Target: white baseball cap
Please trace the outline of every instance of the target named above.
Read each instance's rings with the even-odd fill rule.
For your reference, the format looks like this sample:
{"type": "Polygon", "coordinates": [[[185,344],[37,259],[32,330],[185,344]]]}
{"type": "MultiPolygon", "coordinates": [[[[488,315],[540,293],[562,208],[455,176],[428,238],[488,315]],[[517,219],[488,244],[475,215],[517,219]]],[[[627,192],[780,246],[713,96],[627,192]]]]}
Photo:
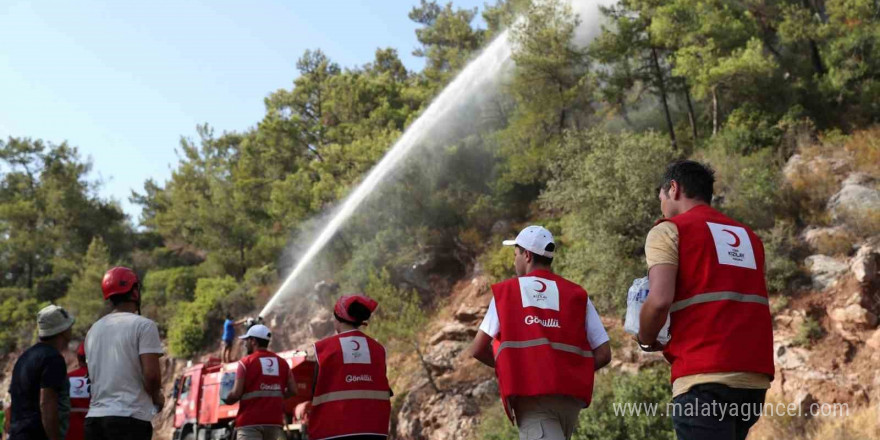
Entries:
{"type": "Polygon", "coordinates": [[[535,254],[549,258],[553,258],[555,249],[555,243],[552,235],[549,230],[541,226],[531,225],[522,230],[514,240],[507,240],[503,241],[503,245],[508,246],[518,245],[524,249],[529,251],[535,254]]]}
{"type": "Polygon", "coordinates": [[[249,328],[245,335],[239,337],[239,339],[245,339],[253,337],[264,340],[270,340],[271,336],[270,329],[264,325],[258,324],[249,328]]]}

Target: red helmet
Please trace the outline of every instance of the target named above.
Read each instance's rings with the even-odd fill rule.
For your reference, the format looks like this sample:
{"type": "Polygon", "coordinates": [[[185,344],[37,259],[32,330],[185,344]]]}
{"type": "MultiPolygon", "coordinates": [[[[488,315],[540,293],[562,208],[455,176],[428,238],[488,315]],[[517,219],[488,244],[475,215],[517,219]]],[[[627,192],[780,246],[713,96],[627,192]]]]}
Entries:
{"type": "Polygon", "coordinates": [[[348,310],[351,305],[355,303],[359,303],[368,309],[372,313],[377,308],[378,304],[376,301],[362,294],[356,294],[352,295],[345,295],[339,298],[334,307],[334,314],[339,318],[351,323],[358,323],[359,321],[350,315],[348,310]]]}
{"type": "MultiPolygon", "coordinates": [[[[103,298],[106,300],[115,295],[124,294],[132,291],[133,287],[139,284],[138,277],[134,271],[125,267],[114,267],[106,272],[102,281],[103,298]]],[[[135,301],[139,301],[139,292],[134,291],[132,298],[135,301]]]]}

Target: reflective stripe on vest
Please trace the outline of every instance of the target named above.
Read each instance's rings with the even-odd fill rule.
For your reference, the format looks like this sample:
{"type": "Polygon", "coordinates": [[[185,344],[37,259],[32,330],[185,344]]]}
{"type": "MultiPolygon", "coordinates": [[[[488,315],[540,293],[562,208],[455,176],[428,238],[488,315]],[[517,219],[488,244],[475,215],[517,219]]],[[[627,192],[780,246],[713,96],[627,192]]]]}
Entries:
{"type": "Polygon", "coordinates": [[[537,339],[524,341],[506,341],[500,344],[495,355],[496,360],[504,348],[527,348],[545,345],[549,345],[553,349],[567,352],[589,358],[593,357],[592,351],[583,350],[579,347],[562,343],[552,342],[546,338],[541,338],[537,339]]]}
{"type": "Polygon", "coordinates": [[[246,400],[263,397],[276,397],[283,398],[283,395],[281,391],[271,390],[262,390],[260,391],[255,391],[243,394],[240,400],[246,400]]]}
{"type": "Polygon", "coordinates": [[[70,413],[88,413],[89,409],[90,408],[75,408],[75,407],[70,409],[70,413]]]}
{"type": "Polygon", "coordinates": [[[325,403],[343,400],[363,399],[376,400],[390,400],[390,391],[354,390],[348,391],[330,392],[313,398],[312,403],[313,407],[325,403]]]}
{"type": "Polygon", "coordinates": [[[725,300],[747,303],[756,303],[769,306],[769,301],[767,297],[754,294],[746,294],[730,291],[724,291],[720,292],[715,292],[699,294],[684,300],[677,301],[672,304],[669,313],[676,312],[692,305],[718,301],[727,301],[725,300]]]}

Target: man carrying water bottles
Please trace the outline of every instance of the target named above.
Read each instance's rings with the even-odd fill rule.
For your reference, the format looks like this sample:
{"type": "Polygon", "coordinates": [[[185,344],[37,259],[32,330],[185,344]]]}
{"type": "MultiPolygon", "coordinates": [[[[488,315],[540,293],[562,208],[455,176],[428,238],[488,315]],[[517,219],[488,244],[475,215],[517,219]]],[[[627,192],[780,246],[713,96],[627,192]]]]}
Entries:
{"type": "Polygon", "coordinates": [[[521,440],[569,440],[576,427],[579,412],[591,403],[594,372],[608,364],[611,358],[609,339],[596,311],[583,288],[553,273],[551,267],[556,247],[552,234],[542,226],[529,226],[520,232],[516,239],[505,241],[503,245],[514,246],[514,266],[518,276],[492,286],[493,298],[471,348],[473,357],[496,370],[505,411],[518,426],[521,440]]]}
{"type": "Polygon", "coordinates": [[[646,242],[646,258],[649,269],[649,293],[641,311],[637,342],[644,351],[662,350],[670,363],[673,394],[673,423],[678,439],[745,439],[750,428],[757,420],[774,372],[772,324],[764,275],[764,250],[761,240],[746,226],[731,219],[712,208],[714,172],[705,165],[692,161],[679,161],[668,166],[659,189],[660,206],[664,219],[659,221],[649,233],[646,242]],[[742,408],[746,405],[759,410],[748,414],[712,414],[702,408],[742,408]],[[667,319],[670,314],[670,342],[664,347],[656,339],[667,319]]]}

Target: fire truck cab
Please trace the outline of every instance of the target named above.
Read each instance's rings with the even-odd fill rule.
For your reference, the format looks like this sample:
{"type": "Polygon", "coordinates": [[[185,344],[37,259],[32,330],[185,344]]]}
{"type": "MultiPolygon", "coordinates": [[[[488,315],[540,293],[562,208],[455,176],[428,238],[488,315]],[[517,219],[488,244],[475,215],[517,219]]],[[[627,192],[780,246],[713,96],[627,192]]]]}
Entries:
{"type": "MultiPolygon", "coordinates": [[[[175,382],[175,391],[174,440],[225,440],[233,438],[235,418],[239,408],[238,404],[226,405],[221,398],[229,393],[234,385],[237,363],[221,364],[218,358],[209,358],[206,362],[190,366],[184,372],[175,382]]],[[[315,371],[315,363],[306,359],[306,353],[298,350],[278,353],[291,367],[297,386],[297,395],[284,401],[285,424],[284,429],[288,439],[306,439],[306,417],[302,410],[296,411],[297,406],[304,407],[310,401],[315,371]]]]}

